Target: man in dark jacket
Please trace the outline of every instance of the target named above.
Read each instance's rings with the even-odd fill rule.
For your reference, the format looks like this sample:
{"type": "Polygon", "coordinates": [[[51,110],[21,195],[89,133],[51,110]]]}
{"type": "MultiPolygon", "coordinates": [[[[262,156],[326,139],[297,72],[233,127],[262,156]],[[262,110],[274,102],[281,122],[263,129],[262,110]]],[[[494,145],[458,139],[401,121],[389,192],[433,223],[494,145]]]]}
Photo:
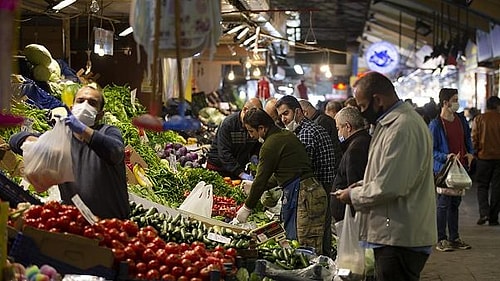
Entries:
{"type": "Polygon", "coordinates": [[[252,108],[258,108],[262,109],[262,105],[259,99],[255,98],[251,98],[246,102],[241,111],[232,114],[226,117],[218,129],[210,149],[207,155],[207,169],[217,171],[223,176],[227,176],[233,178],[239,178],[243,180],[253,180],[252,176],[244,172],[245,166],[253,155],[258,155],[260,147],[260,143],[249,136],[242,122],[244,116],[247,111],[252,108]]]}
{"type": "MultiPolygon", "coordinates": [[[[345,107],[338,112],[335,117],[338,130],[339,139],[342,141],[341,146],[343,150],[343,155],[338,169],[335,178],[333,186],[335,190],[344,189],[348,187],[352,184],[363,179],[368,158],[368,153],[371,137],[365,127],[365,122],[358,109],[354,107],[345,107]]],[[[345,204],[337,200],[335,196],[331,196],[332,211],[332,215],[336,222],[344,219],[345,204]]]]}
{"type": "Polygon", "coordinates": [[[324,128],[328,133],[332,140],[334,149],[335,163],[335,169],[337,169],[339,165],[342,155],[342,151],[338,137],[335,119],[334,119],[322,112],[316,109],[309,101],[305,100],[300,100],[299,102],[305,117],[311,120],[316,124],[324,128]]]}
{"type": "MultiPolygon", "coordinates": [[[[122,135],[118,128],[108,125],[104,125],[99,122],[103,116],[104,100],[101,89],[90,85],[82,87],[76,94],[72,108],[72,115],[65,119],[65,124],[72,130],[71,147],[72,163],[67,164],[72,165],[75,181],[59,184],[59,189],[63,203],[72,204],[73,195],[79,195],[82,200],[90,209],[93,213],[101,218],[117,218],[124,219],[129,217],[130,209],[126,180],[124,157],[124,143],[122,135]]],[[[27,132],[20,132],[10,138],[9,145],[15,153],[22,154],[21,146],[26,141],[36,141],[38,136],[27,132]]],[[[59,140],[54,140],[55,144],[59,140]]]]}

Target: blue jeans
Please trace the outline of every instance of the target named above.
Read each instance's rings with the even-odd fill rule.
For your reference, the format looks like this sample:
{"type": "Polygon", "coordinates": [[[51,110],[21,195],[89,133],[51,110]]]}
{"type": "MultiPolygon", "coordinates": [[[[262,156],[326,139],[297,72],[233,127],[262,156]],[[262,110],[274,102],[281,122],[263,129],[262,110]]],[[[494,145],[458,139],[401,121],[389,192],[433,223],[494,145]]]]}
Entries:
{"type": "Polygon", "coordinates": [[[438,241],[445,240],[453,241],[459,237],[458,229],[459,213],[458,209],[462,199],[461,196],[450,196],[441,194],[437,194],[437,219],[438,241]],[[446,230],[448,227],[448,237],[446,231],[446,230]]]}

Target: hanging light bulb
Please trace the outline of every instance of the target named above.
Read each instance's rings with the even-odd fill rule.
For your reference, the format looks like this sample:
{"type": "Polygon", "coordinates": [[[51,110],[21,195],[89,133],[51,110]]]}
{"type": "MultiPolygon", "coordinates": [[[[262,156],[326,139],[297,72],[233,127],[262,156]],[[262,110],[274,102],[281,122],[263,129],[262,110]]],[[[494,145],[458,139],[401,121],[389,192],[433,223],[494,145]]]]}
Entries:
{"type": "Polygon", "coordinates": [[[329,71],[329,65],[325,64],[324,64],[320,66],[320,71],[324,73],[327,73],[325,72],[329,71]]]}
{"type": "Polygon", "coordinates": [[[245,63],[245,68],[250,69],[252,65],[250,60],[248,57],[245,63]]]}
{"type": "Polygon", "coordinates": [[[325,73],[325,77],[329,79],[330,78],[332,77],[332,74],[330,70],[328,69],[325,73]]]}
{"type": "Polygon", "coordinates": [[[227,80],[233,81],[235,78],[235,74],[233,70],[233,66],[231,64],[231,66],[230,73],[229,71],[227,78],[229,79],[227,80]]]}
{"type": "Polygon", "coordinates": [[[259,68],[260,67],[255,67],[252,73],[253,76],[256,77],[257,77],[261,76],[261,72],[259,68]]]}

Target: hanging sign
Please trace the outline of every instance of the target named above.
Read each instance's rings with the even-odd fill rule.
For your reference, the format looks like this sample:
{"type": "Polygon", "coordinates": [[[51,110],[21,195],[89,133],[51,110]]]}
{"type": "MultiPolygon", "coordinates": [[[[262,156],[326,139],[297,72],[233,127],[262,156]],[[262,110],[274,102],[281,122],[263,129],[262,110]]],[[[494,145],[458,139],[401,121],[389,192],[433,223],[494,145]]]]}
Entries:
{"type": "Polygon", "coordinates": [[[388,42],[384,41],[380,41],[370,45],[365,53],[365,59],[368,66],[370,70],[375,71],[382,73],[389,73],[396,69],[399,63],[400,57],[398,51],[394,45],[388,42]]]}

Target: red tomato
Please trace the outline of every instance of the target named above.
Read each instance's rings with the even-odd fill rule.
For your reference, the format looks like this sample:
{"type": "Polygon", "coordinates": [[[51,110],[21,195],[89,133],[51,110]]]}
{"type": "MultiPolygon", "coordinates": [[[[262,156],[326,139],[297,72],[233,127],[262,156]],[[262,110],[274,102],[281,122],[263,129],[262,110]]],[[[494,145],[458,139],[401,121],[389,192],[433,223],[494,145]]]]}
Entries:
{"type": "Polygon", "coordinates": [[[115,239],[114,238],[111,242],[111,246],[112,248],[123,249],[125,248],[124,244],[119,241],[115,239]]]}
{"type": "Polygon", "coordinates": [[[132,246],[132,247],[136,253],[136,254],[141,255],[142,255],[145,250],[146,250],[146,246],[140,241],[136,241],[132,246]]]}
{"type": "Polygon", "coordinates": [[[220,259],[224,257],[224,254],[223,253],[218,251],[215,251],[211,253],[212,258],[213,257],[217,257],[216,258],[220,259]]]}
{"type": "Polygon", "coordinates": [[[30,219],[26,219],[24,220],[25,224],[33,227],[37,227],[37,226],[40,221],[36,220],[38,219],[32,218],[28,218],[30,219]]]}
{"type": "Polygon", "coordinates": [[[147,272],[146,277],[149,280],[158,280],[160,276],[159,271],[155,269],[151,269],[147,272]]]}
{"type": "Polygon", "coordinates": [[[70,217],[66,215],[63,215],[57,218],[57,226],[62,229],[67,229],[69,225],[70,221],[71,223],[71,219],[70,217]]]}
{"type": "Polygon", "coordinates": [[[56,227],[57,227],[58,224],[57,219],[58,218],[52,217],[50,218],[48,218],[45,222],[46,227],[49,229],[56,227]]]}
{"type": "Polygon", "coordinates": [[[200,259],[200,255],[198,253],[193,250],[188,250],[190,251],[186,251],[182,256],[182,258],[184,258],[188,259],[193,262],[198,261],[200,259]]]}
{"type": "Polygon", "coordinates": [[[139,273],[146,273],[147,269],[147,264],[143,262],[140,262],[136,263],[136,272],[139,273]]]}
{"type": "Polygon", "coordinates": [[[170,268],[166,265],[161,265],[159,268],[159,272],[161,276],[162,276],[170,272],[170,268]]]}
{"type": "Polygon", "coordinates": [[[105,231],[105,229],[103,225],[99,224],[95,224],[91,226],[93,227],[93,228],[96,233],[104,233],[105,231]]]}
{"type": "Polygon", "coordinates": [[[150,230],[146,231],[146,238],[145,236],[147,243],[151,243],[156,237],[157,239],[157,233],[152,231],[148,231],[150,230]]]}
{"type": "Polygon", "coordinates": [[[191,260],[185,258],[180,260],[182,261],[180,262],[183,267],[185,268],[190,267],[192,263],[191,260]]]}
{"type": "Polygon", "coordinates": [[[175,276],[175,277],[179,277],[183,274],[184,270],[182,267],[178,266],[174,266],[171,270],[171,274],[175,276]]]}
{"type": "Polygon", "coordinates": [[[129,237],[127,233],[125,232],[120,232],[118,238],[118,240],[124,243],[127,243],[129,241],[129,237]]]}
{"type": "Polygon", "coordinates": [[[45,225],[45,224],[40,222],[40,223],[37,224],[36,228],[44,230],[47,229],[45,225]]]}
{"type": "Polygon", "coordinates": [[[202,261],[197,261],[193,263],[193,267],[196,267],[198,270],[203,268],[207,266],[206,262],[202,261]]]}
{"type": "Polygon", "coordinates": [[[210,277],[210,270],[208,266],[203,268],[199,271],[199,276],[203,278],[204,280],[210,277]]]}
{"type": "Polygon", "coordinates": [[[145,231],[141,229],[141,230],[138,231],[136,236],[141,242],[145,243],[147,242],[146,235],[146,231],[145,231]]]}
{"type": "Polygon", "coordinates": [[[160,263],[157,259],[153,259],[149,261],[147,265],[148,269],[159,269],[160,265],[160,263]]]}
{"type": "Polygon", "coordinates": [[[168,254],[165,249],[158,249],[160,250],[156,251],[156,255],[157,259],[163,262],[164,262],[166,258],[168,255],[168,254]]]}
{"type": "Polygon", "coordinates": [[[114,228],[111,228],[107,230],[107,234],[113,239],[115,239],[119,240],[120,236],[120,231],[118,229],[114,228]]]}
{"type": "Polygon", "coordinates": [[[158,237],[156,237],[152,240],[152,244],[153,242],[157,247],[161,249],[165,248],[166,244],[164,240],[161,238],[157,236],[158,237]]]}
{"type": "Polygon", "coordinates": [[[123,249],[121,249],[113,248],[112,251],[114,255],[115,260],[118,261],[123,261],[125,258],[125,254],[123,249]]]}
{"type": "Polygon", "coordinates": [[[178,244],[174,242],[168,242],[165,247],[165,251],[170,254],[175,254],[179,253],[179,249],[180,249],[178,244]]]}
{"type": "Polygon", "coordinates": [[[176,281],[176,280],[175,276],[174,276],[170,274],[163,274],[161,280],[164,281],[176,281]]]}
{"type": "Polygon", "coordinates": [[[207,253],[204,247],[200,246],[196,246],[194,249],[195,253],[196,253],[200,256],[203,257],[207,257],[207,253]]]}
{"type": "Polygon", "coordinates": [[[200,278],[194,277],[189,280],[191,281],[204,281],[200,278]]]}
{"type": "Polygon", "coordinates": [[[197,268],[189,266],[185,270],[185,275],[189,277],[195,277],[198,272],[197,268]]]}
{"type": "Polygon", "coordinates": [[[49,229],[49,232],[58,233],[59,233],[62,231],[58,228],[54,227],[54,228],[49,229]]]}
{"type": "Polygon", "coordinates": [[[142,228],[141,229],[141,230],[150,231],[155,232],[153,233],[157,234],[157,230],[152,226],[148,225],[149,226],[146,226],[142,228]]]}
{"type": "Polygon", "coordinates": [[[68,226],[67,228],[68,232],[74,234],[81,235],[84,228],[75,221],[71,221],[68,226]]]}
{"type": "Polygon", "coordinates": [[[55,212],[60,212],[58,211],[62,210],[62,206],[59,202],[55,201],[51,201],[46,203],[45,204],[45,209],[49,209],[55,212]]]}
{"type": "Polygon", "coordinates": [[[191,244],[191,249],[193,249],[197,246],[203,247],[205,250],[206,246],[203,242],[196,241],[191,244]]]}
{"type": "Polygon", "coordinates": [[[187,251],[190,247],[190,245],[186,243],[182,243],[178,246],[180,247],[180,251],[183,252],[187,251]]]}
{"type": "Polygon", "coordinates": [[[223,246],[219,245],[217,245],[214,249],[215,251],[220,252],[224,254],[225,252],[225,250],[223,246]]]}
{"type": "Polygon", "coordinates": [[[164,263],[172,267],[178,265],[180,262],[180,256],[177,254],[169,254],[166,259],[164,263]]]}
{"type": "Polygon", "coordinates": [[[146,248],[153,250],[155,252],[159,249],[157,245],[151,242],[150,242],[146,244],[146,248]]]}
{"type": "Polygon", "coordinates": [[[138,225],[134,222],[129,220],[125,220],[122,224],[121,226],[121,230],[126,232],[129,236],[136,236],[137,233],[139,229],[138,225]]]}
{"type": "Polygon", "coordinates": [[[145,280],[146,278],[146,277],[145,273],[138,273],[137,272],[136,277],[135,279],[140,280],[145,280]]]}
{"type": "Polygon", "coordinates": [[[206,261],[209,265],[218,264],[220,262],[220,258],[214,257],[215,256],[210,256],[208,257],[207,257],[206,261]]]}
{"type": "Polygon", "coordinates": [[[132,246],[129,245],[123,248],[125,255],[126,258],[135,259],[137,255],[135,251],[132,246]]]}
{"type": "Polygon", "coordinates": [[[156,254],[155,253],[152,249],[146,248],[142,254],[142,259],[145,261],[149,261],[156,258],[156,254]]]}
{"type": "Polygon", "coordinates": [[[185,276],[181,276],[176,280],[179,281],[189,281],[189,278],[185,276]]]}
{"type": "Polygon", "coordinates": [[[43,206],[39,205],[33,205],[35,206],[31,206],[24,214],[24,218],[27,219],[35,219],[40,217],[43,210],[44,210],[43,206]]]}
{"type": "Polygon", "coordinates": [[[236,257],[237,253],[237,250],[234,248],[228,248],[225,253],[227,255],[234,257],[236,257]]]}

